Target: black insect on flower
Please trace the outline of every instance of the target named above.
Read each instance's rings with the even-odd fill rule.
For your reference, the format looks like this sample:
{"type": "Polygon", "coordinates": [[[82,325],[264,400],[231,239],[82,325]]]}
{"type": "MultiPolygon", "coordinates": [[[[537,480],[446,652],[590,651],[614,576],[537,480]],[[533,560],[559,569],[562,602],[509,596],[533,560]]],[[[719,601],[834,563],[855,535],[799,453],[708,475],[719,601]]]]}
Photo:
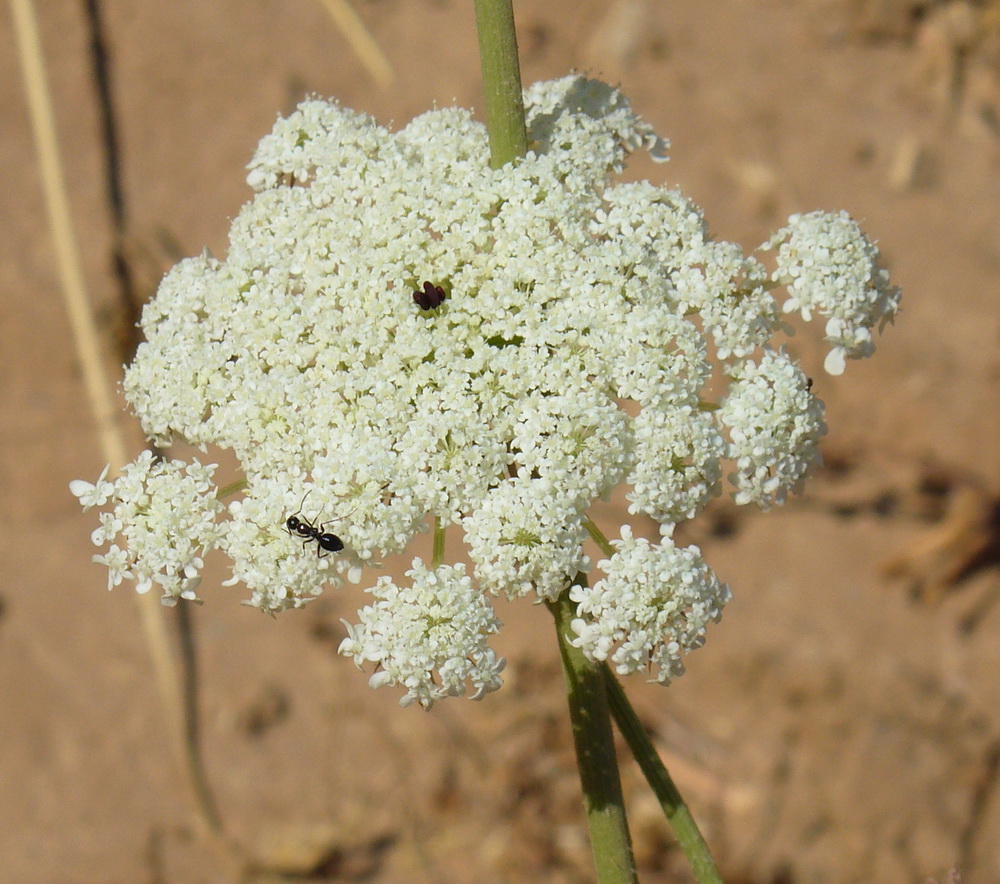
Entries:
{"type": "Polygon", "coordinates": [[[333,533],[324,531],[325,526],[335,520],[329,520],[316,525],[304,516],[299,518],[302,514],[301,508],[305,501],[305,496],[297,512],[286,519],[284,527],[288,534],[303,540],[303,549],[309,543],[315,541],[317,545],[317,554],[319,558],[323,558],[325,553],[338,552],[344,549],[344,544],[340,537],[333,533]]]}
{"type": "Polygon", "coordinates": [[[319,558],[324,558],[324,553],[337,552],[344,548],[344,544],[340,537],[332,533],[323,530],[329,522],[324,522],[317,526],[312,523],[304,517],[300,519],[295,515],[291,515],[285,522],[286,531],[293,537],[303,538],[303,548],[310,542],[317,541],[317,554],[319,558]]]}
{"type": "Polygon", "coordinates": [[[447,294],[442,286],[437,286],[428,281],[424,281],[422,289],[413,290],[413,300],[419,306],[421,310],[430,310],[435,309],[441,305],[447,297],[447,294]]]}

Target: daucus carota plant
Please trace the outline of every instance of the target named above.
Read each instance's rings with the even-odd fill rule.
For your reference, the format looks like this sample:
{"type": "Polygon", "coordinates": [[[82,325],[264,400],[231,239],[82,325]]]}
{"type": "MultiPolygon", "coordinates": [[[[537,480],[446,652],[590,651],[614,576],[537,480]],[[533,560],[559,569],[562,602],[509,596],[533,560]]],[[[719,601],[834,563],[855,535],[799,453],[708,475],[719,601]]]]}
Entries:
{"type": "Polygon", "coordinates": [[[112,586],[130,579],[141,593],[158,584],[164,604],[195,598],[205,553],[221,549],[254,606],[274,615],[370,574],[383,557],[404,552],[419,532],[434,527],[432,560],[414,559],[403,581],[379,575],[339,648],[379,686],[396,688],[402,704],[426,707],[451,696],[481,697],[502,687],[504,661],[489,644],[501,627],[490,600],[497,595],[543,601],[554,616],[597,878],[601,884],[636,881],[611,728],[613,714],[702,884],[721,881],[703,840],[609,667],[622,674],[642,671],[664,685],[677,676],[731,596],[694,547],[677,547],[673,530],[722,492],[724,475],[737,502],[766,508],[784,502],[818,463],[824,412],[807,376],[780,344],[784,312],[826,318],[827,372],[841,374],[848,360],[872,355],[872,331],[893,319],[900,302],[874,247],[846,213],[795,215],[753,255],[710,238],[700,209],[680,193],[648,183],[614,183],[632,153],[643,149],[664,160],[667,146],[614,87],[576,75],[533,85],[521,98],[510,0],[476,0],[489,130],[461,108],[431,110],[394,134],[365,115],[326,101],[307,100],[260,142],[247,179],[255,194],[233,223],[225,261],[206,254],[177,264],[142,314],[144,341],[126,372],[124,391],[151,441],[231,449],[244,475],[226,490],[215,488],[213,466],[142,456],[114,479],[71,483],[84,507],[104,507],[95,537],[112,586]],[[621,486],[626,486],[629,517],[610,542],[588,515],[589,507],[621,486]],[[603,553],[595,580],[583,545],[590,536],[603,553]],[[444,543],[449,526],[465,545],[444,543]]]}
{"type": "Polygon", "coordinates": [[[683,654],[703,644],[706,624],[717,619],[730,595],[693,547],[677,548],[671,532],[720,493],[725,469],[737,502],[769,507],[796,490],[818,461],[824,411],[801,367],[778,345],[784,310],[825,316],[831,374],[873,351],[872,330],[893,318],[900,303],[871,243],[845,214],[796,215],[761,248],[774,251],[773,270],[732,243],[710,240],[701,211],[683,194],[647,183],[611,183],[636,149],[663,158],[666,146],[617,89],[574,75],[534,85],[524,93],[530,152],[517,162],[491,169],[486,129],[461,108],[431,110],[394,134],[360,112],[309,99],[264,137],[248,169],[255,195],[234,221],[225,261],[204,254],[176,265],[142,315],[143,342],[125,376],[125,394],[151,440],[232,449],[243,470],[237,499],[219,502],[211,466],[142,456],[116,479],[72,484],[84,506],[107,506],[94,537],[113,586],[130,579],[141,593],[158,584],[165,603],[193,597],[204,554],[218,547],[232,560],[232,581],[249,587],[249,603],[271,614],[299,607],[345,578],[357,582],[381,557],[400,552],[429,524],[461,528],[470,569],[438,553],[430,564],[416,559],[403,584],[379,576],[340,650],[361,666],[372,665],[374,686],[398,686],[405,704],[467,694],[477,698],[500,687],[503,662],[487,645],[500,626],[488,601],[495,594],[553,601],[592,567],[584,551],[590,505],[624,483],[636,525],[623,525],[591,587],[581,580],[572,588],[574,642],[588,657],[665,682],[683,672],[683,654]],[[659,538],[637,537],[650,519],[659,525],[659,538]]]}

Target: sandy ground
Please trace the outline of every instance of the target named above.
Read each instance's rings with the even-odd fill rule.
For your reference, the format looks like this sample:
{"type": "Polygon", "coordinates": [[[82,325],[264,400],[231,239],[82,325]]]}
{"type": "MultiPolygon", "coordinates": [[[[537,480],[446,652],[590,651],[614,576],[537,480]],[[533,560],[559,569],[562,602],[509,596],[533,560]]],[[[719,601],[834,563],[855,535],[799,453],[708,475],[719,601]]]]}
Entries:
{"type": "MultiPolygon", "coordinates": [[[[1000,882],[1000,582],[996,512],[1000,491],[1000,311],[1000,91],[997,4],[846,0],[823,2],[526,2],[517,4],[526,83],[579,69],[621,83],[636,107],[673,141],[667,167],[636,165],[631,175],[679,186],[704,206],[715,234],[752,248],[794,211],[847,208],[878,241],[905,296],[904,311],[871,360],[835,380],[821,374],[817,329],[804,329],[793,342],[828,406],[827,466],[803,497],[769,515],[718,504],[682,538],[696,543],[737,596],[682,679],[669,688],[628,687],[731,882],[920,884],[958,864],[966,882],[1000,882]]],[[[197,833],[170,745],[135,604],[127,591],[107,593],[88,538],[95,524],[66,492],[71,478],[95,478],[103,465],[58,285],[8,10],[0,17],[1,317],[0,431],[0,884],[227,882],[225,868],[197,833]]],[[[583,882],[592,877],[549,615],[529,605],[501,607],[509,686],[486,701],[404,710],[333,652],[359,596],[343,593],[273,621],[237,604],[241,590],[207,586],[195,619],[201,649],[205,760],[227,826],[248,851],[273,855],[282,840],[306,880],[392,882],[583,882]],[[307,862],[303,844],[321,845],[307,862]]],[[[378,0],[357,7],[399,75],[388,90],[375,85],[318,2],[117,2],[102,4],[119,135],[127,254],[143,297],[176,258],[208,248],[223,255],[229,220],[248,196],[243,167],[276,116],[311,91],[399,123],[435,103],[481,106],[471,4],[454,0],[378,0]]],[[[37,4],[77,234],[112,367],[122,298],[111,264],[115,240],[84,4],[37,4]]],[[[644,882],[686,881],[682,861],[627,755],[624,774],[644,882]]]]}

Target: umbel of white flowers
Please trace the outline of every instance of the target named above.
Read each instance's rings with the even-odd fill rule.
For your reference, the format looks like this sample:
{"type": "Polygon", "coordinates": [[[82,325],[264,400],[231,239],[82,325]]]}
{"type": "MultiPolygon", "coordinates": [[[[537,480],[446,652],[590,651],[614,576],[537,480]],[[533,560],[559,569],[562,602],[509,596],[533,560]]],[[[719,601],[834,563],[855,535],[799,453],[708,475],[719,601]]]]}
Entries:
{"type": "Polygon", "coordinates": [[[372,685],[401,685],[404,704],[470,693],[477,698],[500,687],[503,662],[486,644],[499,627],[489,596],[555,598],[592,566],[583,552],[590,504],[625,483],[632,515],[659,523],[659,542],[636,538],[627,524],[594,585],[573,587],[575,642],[594,660],[610,660],[620,674],[644,669],[663,684],[683,671],[682,654],[698,646],[730,596],[693,547],[679,548],[670,540],[676,523],[694,517],[720,490],[725,461],[737,503],[780,504],[818,462],[824,412],[804,372],[773,340],[788,331],[773,292],[785,289],[784,310],[825,316],[829,373],[873,352],[872,329],[892,319],[900,303],[873,245],[845,213],[796,215],[761,248],[774,252],[772,271],[732,243],[711,241],[700,208],[677,192],[645,183],[610,183],[637,148],[664,159],[666,146],[618,91],[603,83],[574,76],[536,84],[524,94],[531,151],[520,161],[491,170],[486,129],[463,108],[432,109],[394,135],[369,117],[326,101],[308,100],[261,141],[247,177],[256,194],[233,222],[226,261],[204,255],[178,263],[142,314],[145,338],[125,377],[125,394],[151,440],[232,449],[246,480],[236,500],[220,502],[211,466],[142,456],[116,479],[71,484],[84,507],[105,506],[94,540],[113,586],[130,579],[141,593],[158,584],[166,604],[193,597],[205,551],[218,547],[232,560],[232,582],[248,586],[251,604],[269,613],[295,608],[407,545],[431,521],[460,526],[473,565],[414,563],[404,585],[379,577],[340,651],[375,669],[372,685]]]}

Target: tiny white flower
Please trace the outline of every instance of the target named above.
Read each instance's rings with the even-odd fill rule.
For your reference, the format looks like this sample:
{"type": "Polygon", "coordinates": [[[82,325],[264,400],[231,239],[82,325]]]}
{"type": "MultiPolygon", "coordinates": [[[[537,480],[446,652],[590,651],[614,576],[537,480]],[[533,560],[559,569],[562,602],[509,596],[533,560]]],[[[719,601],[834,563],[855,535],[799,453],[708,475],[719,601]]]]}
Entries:
{"type": "Polygon", "coordinates": [[[92,561],[108,567],[108,586],[109,590],[120,584],[125,578],[131,578],[131,564],[128,553],[113,543],[104,555],[94,555],[92,561]]]}
{"type": "Polygon", "coordinates": [[[94,506],[103,506],[113,494],[114,484],[106,480],[110,465],[104,468],[96,483],[90,483],[80,479],[72,480],[69,484],[70,490],[80,501],[82,507],[86,510],[94,506]]]}

